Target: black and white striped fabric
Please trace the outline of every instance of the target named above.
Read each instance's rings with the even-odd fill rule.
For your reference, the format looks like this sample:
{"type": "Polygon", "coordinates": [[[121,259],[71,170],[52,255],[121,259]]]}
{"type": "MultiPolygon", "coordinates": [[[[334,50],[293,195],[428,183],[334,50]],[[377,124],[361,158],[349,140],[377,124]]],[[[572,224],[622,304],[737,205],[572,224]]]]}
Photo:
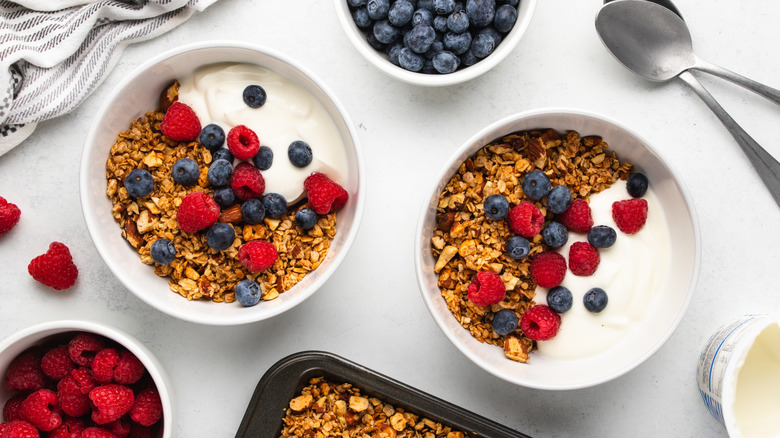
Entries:
{"type": "Polygon", "coordinates": [[[74,109],[96,88],[115,65],[124,47],[131,43],[149,39],[167,32],[186,20],[196,11],[202,11],[217,0],[18,0],[14,2],[0,0],[0,156],[19,144],[33,132],[37,123],[66,113],[74,109]]]}

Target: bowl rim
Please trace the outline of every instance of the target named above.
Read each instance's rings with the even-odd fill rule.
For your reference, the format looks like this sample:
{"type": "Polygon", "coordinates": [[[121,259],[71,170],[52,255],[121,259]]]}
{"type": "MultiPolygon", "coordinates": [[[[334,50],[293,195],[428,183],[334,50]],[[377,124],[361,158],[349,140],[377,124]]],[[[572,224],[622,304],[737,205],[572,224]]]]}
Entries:
{"type": "Polygon", "coordinates": [[[248,42],[220,39],[195,42],[179,46],[161,53],[139,65],[125,76],[104,99],[96,114],[98,115],[92,123],[85,139],[79,169],[79,191],[82,214],[85,220],[90,237],[104,262],[124,286],[143,302],[162,312],[188,322],[217,326],[233,326],[251,323],[270,318],[286,311],[298,305],[319,290],[336,270],[347,255],[355,240],[361,225],[365,201],[365,164],[359,136],[352,120],[342,103],[325,83],[309,69],[274,49],[248,42]],[[207,319],[184,309],[161,306],[152,297],[140,290],[134,284],[111,259],[110,252],[99,236],[97,221],[90,209],[89,178],[90,152],[96,147],[94,141],[98,133],[102,115],[107,113],[111,105],[131,82],[139,75],[151,69],[157,64],[174,57],[193,50],[231,48],[256,52],[288,65],[299,72],[319,88],[337,110],[354,145],[355,165],[357,169],[356,203],[351,227],[345,238],[342,248],[335,254],[327,269],[319,275],[313,283],[280,306],[276,306],[265,311],[248,311],[241,315],[210,315],[207,319]]]}
{"type": "Polygon", "coordinates": [[[361,32],[354,23],[345,0],[333,0],[337,16],[343,30],[354,47],[361,54],[373,65],[382,72],[405,83],[421,86],[440,87],[455,85],[474,79],[489,71],[504,60],[517,46],[531,23],[537,4],[537,0],[521,0],[520,6],[526,8],[526,12],[515,24],[512,30],[506,36],[496,50],[487,57],[473,65],[449,74],[430,74],[408,71],[393,64],[381,55],[380,52],[368,45],[364,38],[357,38],[361,32]]]}
{"type": "Polygon", "coordinates": [[[639,133],[618,120],[597,112],[573,107],[546,107],[512,114],[496,121],[481,129],[460,146],[444,164],[423,197],[424,202],[419,215],[414,237],[414,261],[418,288],[426,307],[440,330],[459,351],[485,371],[508,382],[525,387],[548,390],[566,390],[586,388],[610,381],[631,371],[658,351],[672,335],[679,325],[687,311],[695,291],[700,271],[701,253],[700,227],[694,203],[685,183],[673,165],[639,133]],[[617,372],[574,384],[541,383],[500,372],[486,359],[475,356],[454,334],[445,329],[446,325],[443,318],[452,316],[448,311],[446,315],[441,315],[435,311],[433,299],[426,291],[425,273],[422,268],[423,249],[421,245],[430,200],[436,195],[442,180],[449,175],[455,163],[462,160],[466,153],[474,144],[485,140],[495,130],[516,121],[546,115],[560,115],[577,116],[600,120],[632,135],[661,160],[673,178],[690,216],[693,247],[692,273],[685,297],[672,323],[652,346],[625,367],[617,372]]]}

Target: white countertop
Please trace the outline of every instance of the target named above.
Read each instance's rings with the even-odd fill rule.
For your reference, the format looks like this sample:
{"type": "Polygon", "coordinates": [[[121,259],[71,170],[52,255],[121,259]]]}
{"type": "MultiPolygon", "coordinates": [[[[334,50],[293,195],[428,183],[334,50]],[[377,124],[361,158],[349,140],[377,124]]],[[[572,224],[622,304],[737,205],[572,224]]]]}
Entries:
{"type": "MultiPolygon", "coordinates": [[[[389,79],[362,58],[343,34],[330,1],[220,1],[158,39],[129,46],[106,81],[73,113],[40,124],[33,136],[0,159],[0,194],[21,207],[22,219],[15,229],[0,240],[0,339],[34,323],[55,319],[86,318],[108,322],[142,339],[166,366],[175,388],[175,437],[233,436],[257,382],[269,366],[290,353],[311,349],[330,351],[534,437],[591,436],[727,436],[702,404],[695,382],[696,362],[703,343],[722,324],[746,313],[779,311],[780,211],[733,139],[703,103],[681,82],[653,84],[627,71],[612,58],[595,34],[594,19],[602,0],[541,0],[527,34],[513,53],[490,73],[460,86],[425,90],[389,79]],[[299,306],[270,320],[238,327],[209,327],[175,320],[141,302],[113,277],[90,240],[79,204],[78,173],[82,147],[93,116],[111,88],[147,57],[184,43],[213,39],[248,40],[284,52],[316,73],[340,98],[357,128],[365,155],[367,198],[362,226],[349,256],[322,289],[299,306]],[[616,380],[587,389],[552,392],[513,386],[483,371],[461,354],[434,324],[419,294],[413,267],[413,234],[425,191],[433,182],[434,172],[469,137],[494,120],[521,111],[553,106],[574,107],[600,112],[636,129],[681,173],[696,205],[702,236],[701,274],[689,310],[671,339],[642,365],[616,380]],[[75,287],[62,293],[38,285],[27,273],[26,265],[55,239],[68,244],[81,273],[75,287]]],[[[780,89],[780,25],[780,3],[763,0],[676,0],[692,31],[695,51],[704,58],[780,89]]],[[[698,76],[741,125],[776,157],[780,157],[780,107],[722,80],[698,76]]]]}

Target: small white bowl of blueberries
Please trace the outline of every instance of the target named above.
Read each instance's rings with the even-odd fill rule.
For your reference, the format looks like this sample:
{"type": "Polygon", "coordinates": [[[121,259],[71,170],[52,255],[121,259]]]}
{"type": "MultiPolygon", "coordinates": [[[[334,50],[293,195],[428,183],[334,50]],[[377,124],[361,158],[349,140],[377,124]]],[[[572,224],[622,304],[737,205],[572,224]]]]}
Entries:
{"type": "Polygon", "coordinates": [[[536,0],[334,0],[335,8],[340,22],[350,40],[359,52],[381,71],[403,82],[423,86],[449,86],[473,79],[483,74],[501,62],[517,45],[528,27],[536,6],[536,0]]]}

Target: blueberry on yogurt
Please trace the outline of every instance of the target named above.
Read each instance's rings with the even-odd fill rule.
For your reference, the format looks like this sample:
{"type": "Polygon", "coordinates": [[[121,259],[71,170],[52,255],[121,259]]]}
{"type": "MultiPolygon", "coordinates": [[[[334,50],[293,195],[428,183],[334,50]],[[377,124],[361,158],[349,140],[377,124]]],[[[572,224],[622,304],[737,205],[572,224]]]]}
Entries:
{"type": "Polygon", "coordinates": [[[249,85],[244,89],[243,94],[243,100],[249,107],[254,108],[258,108],[264,105],[266,101],[267,96],[265,90],[259,85],[249,85]]]}

